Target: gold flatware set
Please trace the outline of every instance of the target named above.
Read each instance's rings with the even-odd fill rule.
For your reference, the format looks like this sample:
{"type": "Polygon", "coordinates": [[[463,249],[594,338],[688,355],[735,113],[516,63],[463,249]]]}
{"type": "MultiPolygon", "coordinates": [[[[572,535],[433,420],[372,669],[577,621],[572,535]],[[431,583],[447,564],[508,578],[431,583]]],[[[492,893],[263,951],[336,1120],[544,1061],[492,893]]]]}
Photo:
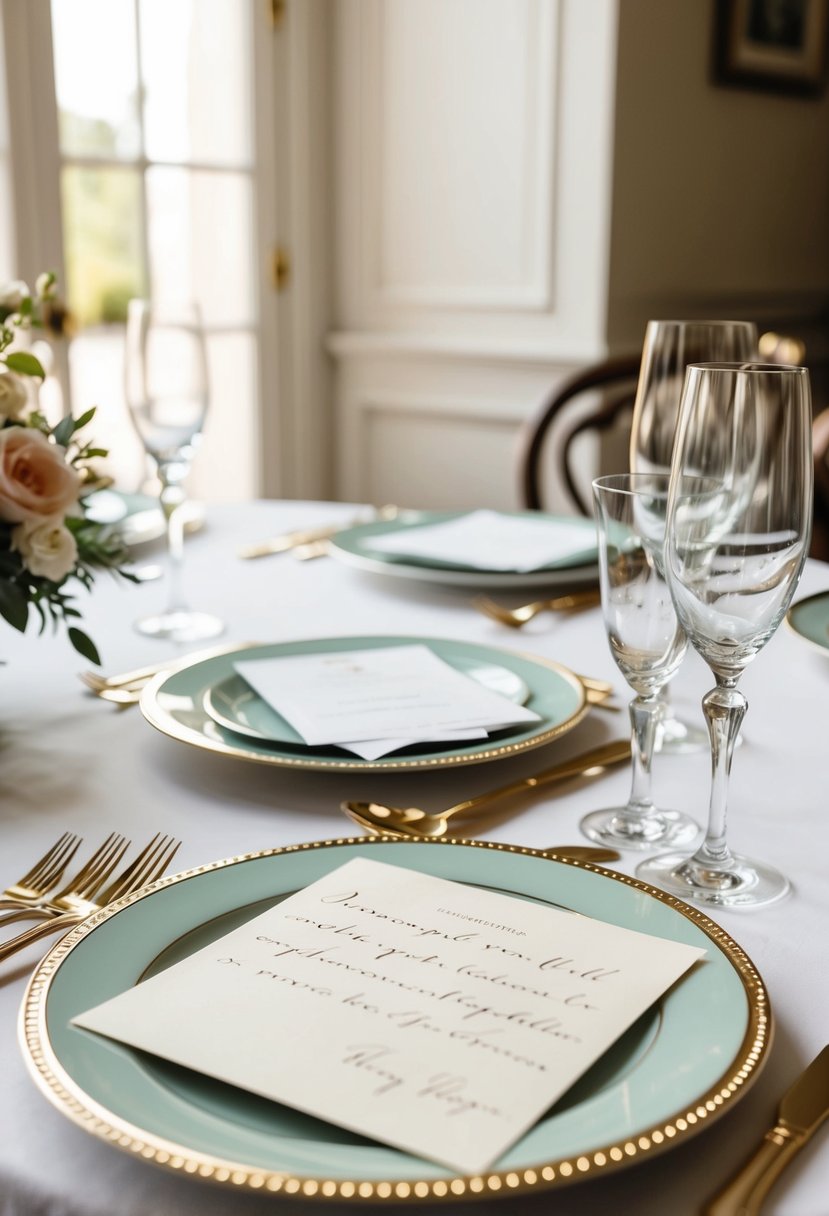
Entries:
{"type": "MultiPolygon", "coordinates": [[[[157,834],[125,869],[104,887],[128,849],[130,842],[117,833],[111,833],[76,875],[54,895],[49,896],[50,887],[43,888],[43,879],[38,879],[38,896],[25,895],[17,901],[16,910],[0,917],[0,928],[19,920],[33,920],[40,922],[13,937],[0,942],[0,962],[42,938],[61,932],[79,923],[92,913],[154,881],[165,873],[181,843],[167,835],[157,834]]],[[[21,888],[28,893],[36,888],[25,883],[31,872],[7,889],[2,907],[14,904],[14,899],[8,892],[21,888]]],[[[59,846],[65,848],[66,834],[32,869],[39,870],[54,865],[46,860],[59,846]]],[[[81,842],[76,836],[73,840],[72,854],[81,842]]]]}
{"type": "Polygon", "coordinates": [[[595,606],[600,603],[600,593],[597,587],[560,595],[549,599],[539,600],[511,609],[505,607],[484,594],[473,601],[473,606],[487,616],[501,624],[517,629],[528,623],[542,612],[572,612],[595,606]]]}
{"type": "Polygon", "coordinates": [[[571,759],[557,764],[534,775],[519,779],[496,789],[463,801],[438,813],[429,813],[417,808],[400,808],[375,802],[344,801],[340,807],[352,820],[372,833],[405,837],[437,837],[448,835],[447,823],[453,816],[474,813],[507,796],[575,777],[598,775],[609,767],[630,759],[630,743],[626,739],[600,746],[571,759]]]}

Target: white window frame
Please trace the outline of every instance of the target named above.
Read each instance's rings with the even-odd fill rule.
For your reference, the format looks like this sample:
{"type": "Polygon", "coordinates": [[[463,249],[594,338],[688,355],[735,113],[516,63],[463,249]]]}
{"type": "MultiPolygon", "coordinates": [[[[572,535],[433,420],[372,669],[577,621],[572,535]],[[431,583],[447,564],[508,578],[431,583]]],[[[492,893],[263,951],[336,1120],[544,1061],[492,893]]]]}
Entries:
{"type": "MultiPolygon", "coordinates": [[[[274,0],[240,0],[248,5],[253,53],[255,264],[257,268],[255,335],[257,339],[258,407],[258,477],[252,493],[272,497],[327,497],[331,483],[330,371],[323,347],[329,320],[328,232],[328,6],[326,0],[303,0],[282,4],[274,0]],[[272,254],[278,245],[288,250],[291,269],[286,289],[277,293],[272,277],[272,254]]],[[[30,283],[43,268],[55,269],[66,282],[60,208],[60,159],[49,0],[2,0],[2,20],[8,94],[12,240],[17,265],[6,270],[30,283]]],[[[68,368],[64,350],[63,366],[54,369],[68,394],[68,368]]],[[[144,170],[141,161],[124,163],[144,170]]]]}

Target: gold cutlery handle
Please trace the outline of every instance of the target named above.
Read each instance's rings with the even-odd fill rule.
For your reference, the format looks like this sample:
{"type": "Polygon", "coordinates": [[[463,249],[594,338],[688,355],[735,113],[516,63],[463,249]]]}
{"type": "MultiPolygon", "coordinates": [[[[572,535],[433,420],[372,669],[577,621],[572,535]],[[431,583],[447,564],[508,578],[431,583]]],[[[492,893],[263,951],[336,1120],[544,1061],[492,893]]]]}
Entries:
{"type": "Polygon", "coordinates": [[[702,1216],[756,1216],[768,1191],[784,1169],[806,1141],[807,1136],[794,1134],[786,1128],[779,1125],[769,1132],[756,1150],[739,1169],[733,1177],[703,1208],[702,1216]]]}
{"type": "Polygon", "coordinates": [[[594,768],[601,768],[630,759],[630,744],[628,740],[618,740],[600,746],[573,758],[555,765],[532,776],[526,777],[494,790],[477,796],[458,804],[438,818],[448,819],[452,815],[478,810],[489,803],[517,792],[572,777],[579,776],[594,768]]]}
{"type": "Polygon", "coordinates": [[[79,923],[85,918],[83,914],[67,913],[50,919],[42,923],[33,926],[7,941],[0,943],[0,963],[31,944],[54,933],[71,927],[79,923]]]}
{"type": "Polygon", "coordinates": [[[331,525],[287,533],[262,542],[244,546],[238,552],[238,556],[243,559],[253,559],[287,552],[300,546],[330,539],[337,532],[351,526],[348,522],[335,525],[331,525]]]}
{"type": "Polygon", "coordinates": [[[14,910],[4,913],[0,918],[0,929],[19,921],[31,919],[37,921],[50,918],[52,914],[46,909],[35,904],[26,905],[17,904],[13,906],[14,910]]]}

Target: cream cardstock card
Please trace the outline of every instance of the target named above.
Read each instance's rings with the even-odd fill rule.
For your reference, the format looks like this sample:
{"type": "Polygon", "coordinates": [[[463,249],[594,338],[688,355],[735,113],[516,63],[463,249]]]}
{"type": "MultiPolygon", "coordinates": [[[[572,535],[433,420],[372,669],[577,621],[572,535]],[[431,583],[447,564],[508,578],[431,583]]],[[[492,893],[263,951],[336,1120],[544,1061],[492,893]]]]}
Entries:
{"type": "Polygon", "coordinates": [[[73,1020],[76,1024],[468,1174],[486,1170],[704,951],[574,914],[358,857],[185,960],[73,1020]]]}
{"type": "Polygon", "coordinates": [[[365,548],[395,557],[410,557],[447,562],[483,570],[527,572],[579,560],[585,562],[596,560],[596,543],[594,533],[582,524],[551,518],[507,515],[487,510],[479,510],[442,523],[404,528],[380,535],[367,537],[363,543],[365,548]]]}

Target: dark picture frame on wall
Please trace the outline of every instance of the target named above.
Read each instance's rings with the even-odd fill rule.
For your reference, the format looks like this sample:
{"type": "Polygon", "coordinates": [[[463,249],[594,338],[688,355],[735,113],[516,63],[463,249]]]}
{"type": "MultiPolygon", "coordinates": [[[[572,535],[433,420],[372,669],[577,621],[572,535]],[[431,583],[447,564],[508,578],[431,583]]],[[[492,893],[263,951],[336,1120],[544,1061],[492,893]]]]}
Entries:
{"type": "Polygon", "coordinates": [[[807,97],[819,97],[826,85],[829,39],[829,0],[716,0],[714,42],[713,75],[716,83],[735,87],[807,97]]]}

